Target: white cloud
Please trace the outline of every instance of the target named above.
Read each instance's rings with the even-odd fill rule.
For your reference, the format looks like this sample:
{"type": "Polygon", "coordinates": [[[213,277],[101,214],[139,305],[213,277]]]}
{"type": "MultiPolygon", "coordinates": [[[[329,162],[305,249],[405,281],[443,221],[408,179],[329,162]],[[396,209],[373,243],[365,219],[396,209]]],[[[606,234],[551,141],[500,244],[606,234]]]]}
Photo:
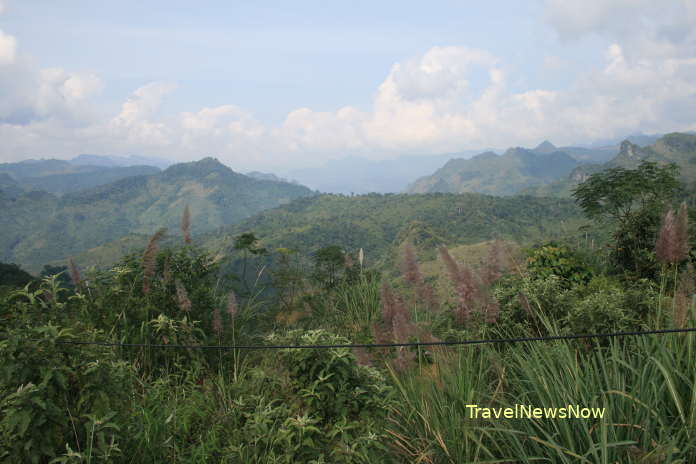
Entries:
{"type": "MultiPolygon", "coordinates": [[[[15,60],[17,42],[14,36],[5,33],[0,29],[0,67],[12,64],[15,60]]],[[[0,11],[2,7],[0,3],[0,11]]]]}
{"type": "MultiPolygon", "coordinates": [[[[363,110],[350,106],[327,112],[302,107],[289,112],[280,126],[262,125],[248,110],[228,103],[169,115],[159,115],[161,101],[176,88],[173,83],[153,82],[135,90],[116,114],[103,118],[95,116],[93,97],[103,86],[98,76],[87,73],[73,73],[58,68],[32,72],[15,61],[9,67],[12,72],[0,75],[0,156],[36,156],[40,153],[72,155],[82,152],[144,153],[186,160],[214,154],[231,165],[276,167],[353,154],[382,158],[401,153],[433,153],[494,146],[531,145],[547,138],[558,144],[624,135],[639,130],[657,132],[696,128],[693,109],[696,105],[696,1],[658,2],[665,15],[655,15],[656,2],[637,0],[589,0],[578,7],[575,3],[548,0],[546,18],[565,40],[575,40],[591,33],[605,38],[605,47],[596,51],[605,63],[578,76],[570,86],[555,89],[533,88],[512,90],[507,77],[516,71],[507,68],[504,60],[484,50],[458,46],[433,47],[421,56],[393,64],[375,94],[371,107],[363,110]]],[[[570,57],[548,55],[540,66],[558,70],[570,57]]]]}

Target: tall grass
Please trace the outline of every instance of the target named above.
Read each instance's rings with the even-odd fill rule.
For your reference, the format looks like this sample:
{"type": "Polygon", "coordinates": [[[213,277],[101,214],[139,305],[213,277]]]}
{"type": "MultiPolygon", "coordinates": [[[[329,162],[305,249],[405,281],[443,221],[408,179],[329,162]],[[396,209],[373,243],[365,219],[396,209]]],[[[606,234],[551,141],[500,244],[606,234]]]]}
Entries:
{"type": "Polygon", "coordinates": [[[434,379],[415,370],[399,375],[393,373],[400,397],[401,408],[394,412],[394,424],[391,429],[397,449],[414,462],[442,463],[461,462],[503,462],[604,463],[627,462],[660,463],[696,463],[696,352],[694,334],[677,334],[612,340],[608,346],[587,347],[577,342],[529,343],[511,346],[501,352],[490,346],[457,348],[460,353],[437,357],[432,369],[434,379]],[[546,408],[572,405],[606,409],[603,419],[472,419],[467,403],[492,408],[513,407],[517,404],[546,408]]]}

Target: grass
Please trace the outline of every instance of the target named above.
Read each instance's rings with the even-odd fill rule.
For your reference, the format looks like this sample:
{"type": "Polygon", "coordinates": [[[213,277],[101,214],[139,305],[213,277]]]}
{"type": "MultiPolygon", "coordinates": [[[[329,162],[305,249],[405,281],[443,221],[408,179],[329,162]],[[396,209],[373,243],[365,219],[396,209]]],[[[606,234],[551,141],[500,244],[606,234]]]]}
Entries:
{"type": "Polygon", "coordinates": [[[696,460],[696,358],[694,334],[676,334],[615,339],[607,346],[588,346],[575,342],[526,343],[499,350],[491,346],[467,347],[439,355],[428,371],[437,373],[434,379],[418,368],[401,375],[393,372],[393,379],[398,387],[400,408],[394,411],[394,423],[391,430],[401,454],[412,462],[443,463],[468,462],[502,462],[605,463],[628,462],[655,463],[687,463],[696,460]],[[604,418],[542,419],[472,419],[467,404],[498,408],[532,405],[538,407],[563,407],[570,405],[606,409],[604,418]]]}

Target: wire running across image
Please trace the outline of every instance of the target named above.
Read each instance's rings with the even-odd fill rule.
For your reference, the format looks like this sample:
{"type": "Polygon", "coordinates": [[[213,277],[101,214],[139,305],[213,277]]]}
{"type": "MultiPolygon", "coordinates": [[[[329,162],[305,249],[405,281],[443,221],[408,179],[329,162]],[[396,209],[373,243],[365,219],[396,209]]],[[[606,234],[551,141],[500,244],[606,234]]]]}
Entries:
{"type": "MultiPolygon", "coordinates": [[[[120,347],[149,348],[169,348],[215,350],[262,350],[285,349],[327,349],[350,348],[378,348],[401,347],[446,346],[452,346],[513,343],[544,341],[619,337],[696,332],[696,327],[692,328],[670,329],[660,329],[641,331],[613,332],[607,333],[575,334],[533,337],[499,338],[473,340],[421,342],[358,344],[276,345],[199,345],[165,344],[123,343],[91,341],[55,341],[56,344],[73,345],[90,345],[120,347]]],[[[43,340],[30,340],[38,343],[43,340]]]]}

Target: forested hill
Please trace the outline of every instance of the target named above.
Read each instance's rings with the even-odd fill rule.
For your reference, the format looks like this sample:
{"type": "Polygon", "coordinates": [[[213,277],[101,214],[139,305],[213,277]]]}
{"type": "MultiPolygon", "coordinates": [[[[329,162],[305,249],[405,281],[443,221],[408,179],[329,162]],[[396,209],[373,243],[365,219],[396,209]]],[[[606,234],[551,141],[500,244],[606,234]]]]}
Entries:
{"type": "Polygon", "coordinates": [[[447,192],[453,193],[474,192],[496,195],[513,195],[528,187],[550,183],[569,173],[580,163],[567,153],[558,151],[550,143],[546,142],[535,149],[512,148],[499,156],[492,152],[482,153],[470,159],[452,159],[431,175],[419,179],[407,190],[411,193],[447,192]]]}
{"type": "Polygon", "coordinates": [[[192,229],[194,233],[200,233],[238,222],[263,210],[287,203],[297,198],[314,194],[309,188],[287,183],[253,179],[233,171],[211,157],[200,161],[175,165],[156,175],[131,177],[91,189],[58,197],[47,193],[36,192],[18,195],[0,193],[0,206],[4,213],[0,222],[0,261],[17,263],[30,270],[36,270],[46,263],[71,256],[131,234],[150,234],[162,227],[178,230],[185,205],[189,204],[193,222],[192,229]]]}
{"type": "Polygon", "coordinates": [[[351,197],[338,195],[325,195],[297,200],[290,204],[260,213],[238,224],[203,238],[202,243],[211,250],[225,249],[236,235],[246,232],[253,232],[267,249],[288,248],[307,254],[326,246],[337,245],[351,253],[363,248],[371,262],[385,258],[392,247],[409,238],[418,248],[434,250],[438,245],[476,243],[496,237],[520,241],[558,235],[584,221],[578,208],[571,200],[524,197],[495,197],[477,194],[446,194],[437,193],[419,195],[397,194],[371,194],[351,197]]]}
{"type": "Polygon", "coordinates": [[[660,137],[654,144],[642,147],[627,140],[621,143],[619,153],[611,160],[603,164],[589,164],[579,166],[568,175],[561,178],[550,184],[526,189],[523,193],[532,195],[569,197],[574,187],[594,173],[611,168],[634,169],[644,160],[662,163],[676,163],[680,169],[680,178],[686,185],[693,185],[696,181],[696,134],[688,133],[672,133],[660,137]]]}

